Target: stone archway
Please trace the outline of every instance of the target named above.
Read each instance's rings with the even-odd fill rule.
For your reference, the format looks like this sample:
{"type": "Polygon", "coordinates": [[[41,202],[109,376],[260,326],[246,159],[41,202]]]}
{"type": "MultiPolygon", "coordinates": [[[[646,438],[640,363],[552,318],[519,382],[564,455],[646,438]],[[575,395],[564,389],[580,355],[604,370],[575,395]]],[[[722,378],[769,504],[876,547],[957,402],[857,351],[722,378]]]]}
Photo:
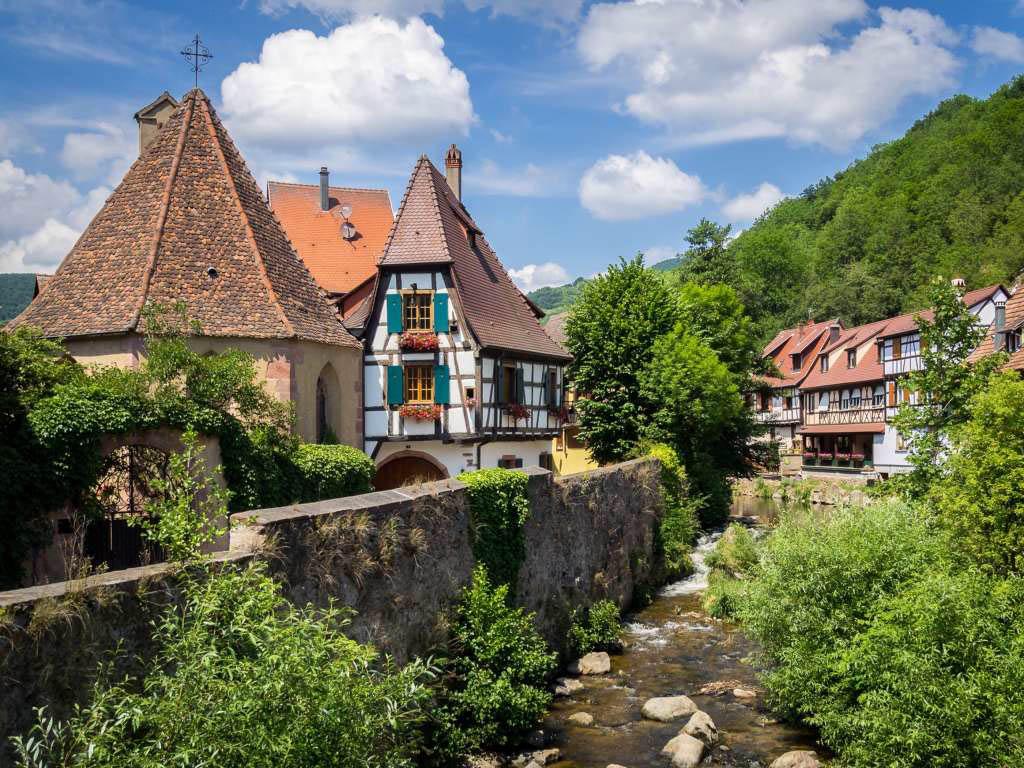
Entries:
{"type": "Polygon", "coordinates": [[[445,479],[449,476],[445,467],[429,454],[417,451],[401,451],[386,458],[378,465],[373,484],[376,490],[387,490],[427,482],[445,479]]]}
{"type": "Polygon", "coordinates": [[[317,378],[315,396],[315,415],[316,443],[333,442],[338,442],[339,437],[341,398],[341,389],[337,374],[331,363],[326,363],[317,378]]]}

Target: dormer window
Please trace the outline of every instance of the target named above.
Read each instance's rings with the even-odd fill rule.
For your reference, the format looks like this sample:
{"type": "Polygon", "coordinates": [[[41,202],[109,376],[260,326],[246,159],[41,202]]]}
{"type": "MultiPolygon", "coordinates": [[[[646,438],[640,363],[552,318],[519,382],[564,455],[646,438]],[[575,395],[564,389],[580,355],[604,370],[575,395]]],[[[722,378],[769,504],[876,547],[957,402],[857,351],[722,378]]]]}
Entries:
{"type": "Polygon", "coordinates": [[[847,364],[848,368],[855,368],[857,363],[856,358],[856,350],[850,349],[852,350],[847,350],[847,364]]]}
{"type": "Polygon", "coordinates": [[[791,355],[792,367],[793,371],[799,371],[801,367],[801,356],[798,352],[791,355]]]}
{"type": "Polygon", "coordinates": [[[1016,329],[1018,330],[1008,332],[1006,335],[1006,352],[1013,353],[1019,351],[1022,346],[1022,329],[1016,329]]]}
{"type": "Polygon", "coordinates": [[[827,355],[824,354],[820,356],[820,372],[824,373],[828,372],[829,368],[829,361],[827,355]]]}

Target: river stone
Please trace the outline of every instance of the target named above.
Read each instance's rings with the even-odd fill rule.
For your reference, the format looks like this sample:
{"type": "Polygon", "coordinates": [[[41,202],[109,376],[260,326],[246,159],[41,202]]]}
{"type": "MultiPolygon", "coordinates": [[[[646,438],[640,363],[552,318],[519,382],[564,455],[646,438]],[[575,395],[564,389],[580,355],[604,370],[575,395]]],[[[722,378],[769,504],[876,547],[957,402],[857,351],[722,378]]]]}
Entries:
{"type": "Polygon", "coordinates": [[[712,747],[718,742],[719,738],[717,728],[713,720],[706,712],[699,710],[692,715],[687,723],[684,727],[683,732],[701,740],[707,747],[712,747]]]}
{"type": "Polygon", "coordinates": [[[643,705],[641,712],[644,718],[665,722],[669,722],[695,713],[698,709],[692,700],[684,695],[667,697],[658,697],[647,700],[643,705]]]}
{"type": "Polygon", "coordinates": [[[593,725],[594,719],[591,714],[584,712],[578,712],[568,717],[568,720],[575,725],[586,727],[593,725]]]}
{"type": "Polygon", "coordinates": [[[670,758],[673,768],[694,768],[700,764],[704,753],[705,746],[703,742],[686,733],[680,733],[668,742],[661,751],[661,755],[670,758]]]}
{"type": "Polygon", "coordinates": [[[561,755],[559,748],[549,748],[547,749],[537,751],[532,754],[532,758],[534,762],[542,766],[544,766],[558,761],[561,755]]]}
{"type": "Polygon", "coordinates": [[[605,767],[607,768],[624,768],[626,767],[618,764],[610,764],[605,767]]]}
{"type": "Polygon", "coordinates": [[[794,750],[785,753],[770,764],[770,768],[820,768],[820,763],[815,752],[810,750],[794,750]]]}
{"type": "Polygon", "coordinates": [[[735,688],[731,691],[734,697],[742,701],[752,701],[757,698],[756,692],[752,690],[744,688],[735,688]]]}
{"type": "Polygon", "coordinates": [[[584,689],[583,683],[576,679],[568,677],[561,677],[556,680],[556,684],[553,691],[555,696],[570,696],[579,691],[584,689]]]}
{"type": "Polygon", "coordinates": [[[591,652],[570,664],[568,670],[572,675],[599,675],[608,673],[611,669],[610,658],[607,652],[591,652]]]}

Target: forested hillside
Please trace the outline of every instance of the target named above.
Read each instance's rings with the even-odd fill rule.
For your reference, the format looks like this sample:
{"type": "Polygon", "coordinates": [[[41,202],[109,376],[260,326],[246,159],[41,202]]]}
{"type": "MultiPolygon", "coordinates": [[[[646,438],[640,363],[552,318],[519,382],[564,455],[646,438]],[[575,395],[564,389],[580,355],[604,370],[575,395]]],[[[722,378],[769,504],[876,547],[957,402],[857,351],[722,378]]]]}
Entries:
{"type": "MultiPolygon", "coordinates": [[[[971,288],[998,281],[1011,282],[1024,266],[1024,78],[1017,78],[983,101],[960,95],[943,102],[897,140],[875,147],[867,157],[776,206],[726,246],[717,249],[712,241],[691,244],[677,273],[701,280],[724,280],[736,288],[764,337],[803,319],[838,316],[846,323],[860,323],[923,307],[928,281],[935,276],[963,275],[971,288]]],[[[571,286],[541,290],[559,298],[557,312],[570,305],[581,285],[579,280],[571,286]]]]}

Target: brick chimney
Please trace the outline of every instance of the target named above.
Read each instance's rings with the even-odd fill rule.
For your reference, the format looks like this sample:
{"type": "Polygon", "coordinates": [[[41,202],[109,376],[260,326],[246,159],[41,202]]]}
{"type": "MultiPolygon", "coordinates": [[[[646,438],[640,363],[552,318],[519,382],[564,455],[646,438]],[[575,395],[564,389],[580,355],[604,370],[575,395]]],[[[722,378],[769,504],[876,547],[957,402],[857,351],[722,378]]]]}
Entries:
{"type": "Polygon", "coordinates": [[[320,190],[320,202],[321,210],[325,212],[329,210],[329,172],[327,166],[321,167],[319,172],[320,190]]]}
{"type": "Polygon", "coordinates": [[[445,162],[447,183],[457,199],[461,200],[461,192],[462,156],[461,152],[453,142],[447,152],[445,162]]]}
{"type": "Polygon", "coordinates": [[[841,327],[838,323],[834,323],[829,326],[829,338],[828,343],[831,344],[835,343],[838,339],[841,331],[841,327]]]}

